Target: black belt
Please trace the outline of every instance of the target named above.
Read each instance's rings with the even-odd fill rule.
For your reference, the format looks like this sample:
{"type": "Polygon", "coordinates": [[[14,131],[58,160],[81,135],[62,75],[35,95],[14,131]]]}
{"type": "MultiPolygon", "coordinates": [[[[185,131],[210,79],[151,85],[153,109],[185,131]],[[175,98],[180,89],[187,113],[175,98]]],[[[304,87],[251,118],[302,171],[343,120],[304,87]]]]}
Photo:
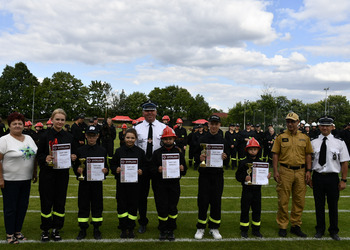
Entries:
{"type": "Polygon", "coordinates": [[[332,172],[328,172],[320,173],[316,171],[313,171],[314,174],[319,175],[340,175],[338,173],[332,172]]]}
{"type": "Polygon", "coordinates": [[[281,163],[280,164],[280,165],[289,169],[295,170],[299,170],[300,169],[305,168],[305,164],[297,166],[293,166],[281,163]]]}

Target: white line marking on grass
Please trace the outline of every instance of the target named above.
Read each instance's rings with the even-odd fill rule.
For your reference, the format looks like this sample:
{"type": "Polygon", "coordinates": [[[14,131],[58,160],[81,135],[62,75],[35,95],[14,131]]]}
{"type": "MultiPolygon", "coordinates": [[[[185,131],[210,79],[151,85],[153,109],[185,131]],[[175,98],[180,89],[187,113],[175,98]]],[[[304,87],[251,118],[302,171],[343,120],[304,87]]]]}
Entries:
{"type": "MultiPolygon", "coordinates": [[[[180,199],[197,199],[197,196],[180,196],[180,199]]],[[[279,197],[275,196],[263,196],[260,198],[265,199],[276,199],[279,197]]],[[[222,197],[223,200],[230,199],[241,199],[241,197],[222,197]]],[[[114,196],[105,196],[102,198],[107,199],[116,199],[116,197],[114,196]]],[[[76,199],[79,197],[77,196],[68,196],[65,198],[70,199],[76,199]]],[[[340,198],[350,198],[350,195],[343,195],[345,196],[340,196],[340,198]]],[[[311,199],[315,198],[312,196],[306,196],[305,198],[311,199]]],[[[30,196],[30,198],[40,198],[40,196],[30,196]]],[[[153,199],[155,198],[151,196],[147,198],[149,199],[153,199]]],[[[3,196],[1,195],[0,195],[1,198],[3,196]]]]}
{"type": "MultiPolygon", "coordinates": [[[[320,239],[316,239],[312,237],[304,238],[296,238],[293,237],[289,238],[251,238],[247,239],[237,238],[223,238],[222,240],[206,239],[198,240],[190,238],[176,238],[175,242],[164,241],[164,243],[169,242],[169,244],[174,244],[177,242],[194,242],[198,243],[203,242],[266,242],[279,241],[283,242],[304,241],[334,241],[329,237],[324,237],[320,239]]],[[[104,239],[100,240],[88,239],[81,240],[71,239],[65,239],[67,240],[58,241],[53,244],[76,243],[80,244],[84,242],[87,243],[147,243],[162,242],[157,239],[104,239]]],[[[21,241],[21,245],[23,244],[38,243],[42,242],[38,240],[27,240],[25,241],[21,241]]],[[[341,241],[349,241],[350,237],[341,237],[341,241]]],[[[0,242],[0,244],[9,244],[4,240],[0,242]]],[[[41,243],[44,244],[46,243],[41,243]]],[[[49,245],[52,246],[54,245],[49,245]]]]}
{"type": "MultiPolygon", "coordinates": [[[[177,212],[180,214],[197,214],[198,212],[197,210],[193,211],[181,211],[181,210],[177,212]]],[[[239,214],[242,212],[240,211],[221,211],[222,214],[239,214]]],[[[260,212],[264,214],[274,214],[278,211],[276,210],[264,210],[260,212]]],[[[27,213],[41,213],[41,211],[39,210],[27,210],[27,213]]],[[[118,213],[117,212],[117,210],[113,211],[103,211],[103,213],[108,214],[118,213]]],[[[64,212],[67,213],[78,213],[78,211],[76,210],[68,210],[64,212]]],[[[304,210],[303,213],[315,213],[315,210],[304,210]]],[[[339,213],[350,213],[350,210],[338,210],[339,213]]],[[[157,212],[155,211],[147,211],[147,213],[152,214],[157,214],[157,212]]],[[[1,209],[0,213],[4,212],[1,209]]],[[[325,210],[326,213],[328,213],[328,210],[325,210]]],[[[208,215],[210,212],[211,211],[208,211],[208,215]]]]}

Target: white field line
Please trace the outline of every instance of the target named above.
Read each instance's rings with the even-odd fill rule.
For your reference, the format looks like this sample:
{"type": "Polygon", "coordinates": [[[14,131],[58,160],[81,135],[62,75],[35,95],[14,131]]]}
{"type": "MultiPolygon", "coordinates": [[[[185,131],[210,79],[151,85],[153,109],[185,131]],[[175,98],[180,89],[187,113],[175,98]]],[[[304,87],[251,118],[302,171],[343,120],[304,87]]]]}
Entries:
{"type": "MultiPolygon", "coordinates": [[[[289,238],[251,238],[247,239],[237,238],[223,238],[222,240],[206,239],[198,240],[190,238],[176,238],[175,242],[164,241],[163,244],[176,244],[176,242],[218,242],[269,242],[278,241],[282,242],[305,241],[334,241],[329,237],[324,237],[320,239],[316,239],[312,237],[304,238],[298,238],[293,237],[289,238]]],[[[80,240],[72,239],[63,240],[58,242],[54,242],[54,244],[75,243],[79,244],[84,243],[130,243],[128,244],[137,243],[150,243],[161,242],[157,239],[104,239],[100,240],[88,239],[80,240]]],[[[26,241],[21,241],[20,245],[24,244],[37,243],[42,243],[38,240],[28,240],[26,241]]],[[[341,241],[349,241],[350,237],[341,237],[341,241]]],[[[0,242],[0,244],[6,244],[8,243],[4,240],[0,242]]],[[[54,246],[51,243],[50,246],[54,246]]]]}
{"type": "MultiPolygon", "coordinates": [[[[180,199],[197,199],[197,196],[180,196],[180,199]]],[[[279,197],[275,196],[263,196],[260,198],[265,199],[276,199],[279,197]]],[[[222,197],[223,200],[230,199],[241,199],[240,195],[239,197],[222,197]]],[[[116,199],[116,197],[114,196],[105,196],[102,198],[107,199],[116,199]]],[[[76,199],[79,197],[77,196],[68,196],[65,198],[70,199],[76,199]]],[[[340,196],[340,198],[350,198],[350,195],[343,195],[345,196],[340,196]]],[[[30,198],[37,199],[35,198],[40,198],[40,196],[30,196],[30,198]]],[[[312,196],[305,196],[305,198],[311,199],[315,198],[312,196]]],[[[148,199],[154,199],[154,197],[148,197],[148,199]]],[[[2,195],[0,195],[1,199],[2,197],[2,195]]]]}
{"type": "MultiPolygon", "coordinates": [[[[177,212],[180,214],[197,214],[198,212],[197,210],[193,211],[181,211],[181,210],[177,212]]],[[[276,214],[277,211],[273,210],[264,210],[260,212],[263,214],[276,214]]],[[[239,214],[242,212],[240,211],[221,211],[222,214],[239,214]]],[[[64,212],[67,213],[77,214],[79,212],[76,210],[68,210],[64,212]]],[[[104,214],[117,214],[117,213],[116,209],[115,211],[103,211],[104,214]]],[[[27,210],[27,213],[41,213],[41,211],[39,210],[27,210]]],[[[303,213],[311,213],[311,214],[315,213],[315,210],[304,210],[303,213]]],[[[338,210],[339,213],[350,213],[350,210],[338,210]]],[[[155,211],[147,211],[147,213],[152,214],[157,214],[157,212],[155,211]]],[[[326,208],[325,212],[328,213],[328,211],[326,208]]],[[[2,209],[0,212],[1,213],[3,213],[2,209]]],[[[210,212],[211,211],[208,211],[208,215],[210,212]]]]}
{"type": "MultiPolygon", "coordinates": [[[[196,177],[197,176],[189,177],[184,176],[186,177],[181,177],[181,179],[198,179],[198,176],[196,177]]],[[[114,179],[115,177],[113,175],[109,175],[105,177],[109,179],[114,179]]],[[[237,179],[234,177],[224,177],[224,179],[237,179]]],[[[69,175],[70,178],[72,178],[76,179],[76,176],[74,175],[69,175]]]]}

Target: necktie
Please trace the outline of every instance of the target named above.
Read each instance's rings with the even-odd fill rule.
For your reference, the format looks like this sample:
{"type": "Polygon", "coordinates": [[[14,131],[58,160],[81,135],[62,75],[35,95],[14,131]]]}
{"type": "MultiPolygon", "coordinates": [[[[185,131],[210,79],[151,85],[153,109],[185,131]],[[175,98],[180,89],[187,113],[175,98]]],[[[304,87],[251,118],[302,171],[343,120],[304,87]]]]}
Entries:
{"type": "Polygon", "coordinates": [[[153,134],[152,123],[149,123],[148,140],[147,144],[146,157],[147,159],[151,159],[152,157],[152,148],[153,142],[152,144],[153,134]]]}
{"type": "Polygon", "coordinates": [[[327,137],[324,137],[323,140],[320,150],[320,152],[319,161],[318,161],[321,166],[323,166],[326,162],[326,156],[327,152],[326,154],[327,148],[326,143],[327,137]]]}

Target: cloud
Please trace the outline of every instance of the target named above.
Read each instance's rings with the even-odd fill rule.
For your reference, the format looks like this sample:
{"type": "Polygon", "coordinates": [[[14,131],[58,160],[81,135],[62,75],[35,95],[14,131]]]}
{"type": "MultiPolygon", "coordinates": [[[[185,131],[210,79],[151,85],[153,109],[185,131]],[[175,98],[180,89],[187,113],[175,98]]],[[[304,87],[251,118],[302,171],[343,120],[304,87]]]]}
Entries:
{"type": "Polygon", "coordinates": [[[266,3],[255,0],[232,0],[210,1],[188,0],[169,1],[157,0],[141,1],[137,0],[131,1],[127,0],[113,1],[105,0],[47,1],[43,0],[33,1],[14,0],[10,2],[3,1],[1,9],[13,14],[14,25],[19,32],[11,33],[4,31],[0,37],[0,56],[9,60],[35,60],[44,62],[53,59],[62,62],[78,61],[88,64],[95,64],[113,62],[125,63],[137,58],[150,55],[160,62],[167,64],[179,64],[181,60],[201,51],[220,46],[231,48],[242,47],[247,40],[257,44],[268,44],[277,38],[277,34],[271,26],[273,19],[273,14],[266,11],[266,3]]]}

